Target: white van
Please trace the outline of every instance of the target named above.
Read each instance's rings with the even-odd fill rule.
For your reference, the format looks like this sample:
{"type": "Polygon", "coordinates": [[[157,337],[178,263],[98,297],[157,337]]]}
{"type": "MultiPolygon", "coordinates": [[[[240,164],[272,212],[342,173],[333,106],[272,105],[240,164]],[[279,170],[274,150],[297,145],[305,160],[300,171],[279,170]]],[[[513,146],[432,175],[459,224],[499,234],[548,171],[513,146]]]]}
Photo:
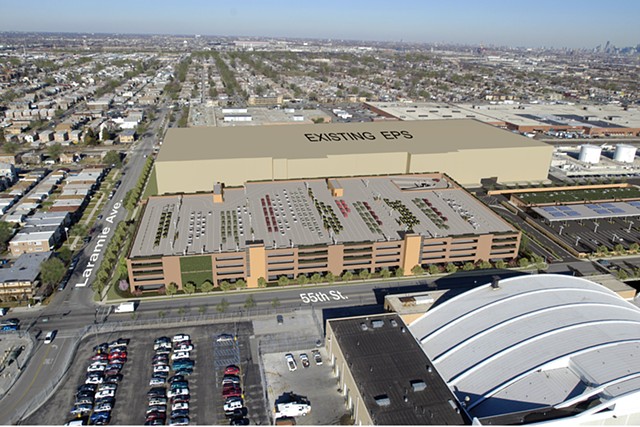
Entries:
{"type": "Polygon", "coordinates": [[[44,340],[44,344],[50,344],[53,340],[55,337],[57,332],[56,330],[52,330],[47,333],[44,340]]]}

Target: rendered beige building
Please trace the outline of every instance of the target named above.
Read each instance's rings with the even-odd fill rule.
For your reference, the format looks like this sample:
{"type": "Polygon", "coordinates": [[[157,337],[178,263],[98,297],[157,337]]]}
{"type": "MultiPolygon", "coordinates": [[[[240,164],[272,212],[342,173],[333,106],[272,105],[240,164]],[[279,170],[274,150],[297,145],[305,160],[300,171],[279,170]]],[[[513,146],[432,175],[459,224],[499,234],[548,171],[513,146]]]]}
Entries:
{"type": "Polygon", "coordinates": [[[275,127],[207,128],[175,128],[169,129],[155,164],[158,194],[187,193],[212,190],[215,182],[237,187],[249,181],[278,180],[365,175],[418,173],[438,171],[444,172],[463,185],[479,184],[481,179],[494,177],[503,182],[546,180],[553,150],[551,146],[474,120],[435,120],[430,121],[332,124],[275,127]]]}
{"type": "Polygon", "coordinates": [[[131,291],[154,291],[175,282],[179,290],[189,281],[197,286],[206,281],[218,285],[223,281],[245,280],[249,287],[257,287],[260,280],[274,281],[283,276],[293,279],[302,274],[309,277],[315,273],[339,275],[346,271],[355,272],[403,269],[408,276],[416,265],[475,262],[482,260],[510,260],[517,256],[521,234],[446,176],[436,173],[425,174],[298,180],[250,183],[241,188],[222,188],[217,184],[215,193],[150,197],[146,203],[127,261],[131,291]]]}

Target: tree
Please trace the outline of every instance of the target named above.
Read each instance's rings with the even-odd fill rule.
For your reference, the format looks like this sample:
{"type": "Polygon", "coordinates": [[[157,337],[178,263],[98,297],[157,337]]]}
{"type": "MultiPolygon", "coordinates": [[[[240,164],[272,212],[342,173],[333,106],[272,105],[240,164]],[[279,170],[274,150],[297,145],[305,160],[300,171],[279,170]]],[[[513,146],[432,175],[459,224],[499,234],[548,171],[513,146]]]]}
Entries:
{"type": "Polygon", "coordinates": [[[495,268],[499,269],[503,269],[506,268],[506,264],[504,260],[497,260],[494,264],[495,268]]]}
{"type": "Polygon", "coordinates": [[[244,307],[248,309],[256,306],[256,304],[252,295],[248,295],[246,299],[244,305],[244,307]]]}
{"type": "Polygon", "coordinates": [[[604,255],[608,255],[609,254],[609,250],[607,246],[603,245],[599,247],[598,247],[597,251],[604,255]]]}
{"type": "Polygon", "coordinates": [[[47,153],[49,157],[53,160],[58,160],[60,155],[62,152],[62,148],[60,144],[58,142],[47,147],[47,153]]]}
{"type": "Polygon", "coordinates": [[[288,277],[283,275],[278,278],[278,285],[281,286],[287,286],[289,283],[289,279],[288,277]]]}
{"type": "Polygon", "coordinates": [[[359,273],[359,278],[363,280],[365,280],[369,279],[371,274],[370,273],[368,269],[362,269],[359,273]]]}
{"type": "Polygon", "coordinates": [[[616,273],[617,278],[620,280],[625,280],[629,278],[627,271],[621,268],[616,273]]]}
{"type": "Polygon", "coordinates": [[[412,274],[415,275],[420,275],[424,274],[424,268],[420,265],[415,265],[411,270],[412,274]]]}
{"type": "Polygon", "coordinates": [[[242,289],[246,288],[247,284],[245,280],[242,279],[238,279],[235,283],[236,288],[241,289],[242,289]]]}
{"type": "Polygon", "coordinates": [[[463,266],[463,270],[466,271],[470,271],[475,269],[475,265],[471,262],[466,262],[463,266]]]}
{"type": "Polygon", "coordinates": [[[220,302],[216,305],[216,310],[221,313],[223,313],[227,310],[229,305],[228,301],[224,298],[222,298],[220,302]]]}
{"type": "Polygon", "coordinates": [[[310,279],[311,283],[316,284],[316,285],[320,283],[322,279],[322,278],[321,274],[317,273],[314,273],[311,277],[310,279]]]}
{"type": "Polygon", "coordinates": [[[614,248],[615,251],[620,254],[623,254],[625,250],[623,245],[619,243],[615,245],[614,248]]]}
{"type": "Polygon", "coordinates": [[[265,278],[263,277],[259,277],[257,281],[258,287],[261,288],[265,288],[267,284],[267,282],[265,278]]]}
{"type": "Polygon", "coordinates": [[[353,273],[349,272],[351,271],[347,271],[343,273],[342,276],[343,281],[348,282],[353,279],[353,273]]]}
{"type": "Polygon", "coordinates": [[[278,308],[280,306],[280,302],[278,298],[276,296],[271,302],[272,307],[274,308],[278,308]]]}
{"type": "Polygon", "coordinates": [[[490,262],[488,261],[482,260],[478,265],[479,268],[482,269],[490,269],[492,266],[490,262]]]}
{"type": "Polygon", "coordinates": [[[84,137],[84,141],[86,145],[97,145],[99,141],[98,140],[93,129],[88,129],[84,137]]]}
{"type": "Polygon", "coordinates": [[[640,245],[639,244],[634,242],[635,243],[631,243],[629,247],[629,251],[636,252],[640,249],[640,245]]]}
{"type": "Polygon", "coordinates": [[[207,308],[204,304],[202,307],[201,305],[198,309],[199,314],[202,315],[207,311],[207,308]]]}
{"type": "Polygon", "coordinates": [[[518,262],[519,266],[524,268],[530,264],[529,259],[525,257],[522,257],[518,262]]]}
{"type": "Polygon", "coordinates": [[[211,292],[214,288],[214,287],[213,283],[209,280],[206,280],[200,285],[199,290],[202,292],[207,293],[211,292]]]}
{"type": "Polygon", "coordinates": [[[173,282],[171,282],[166,288],[166,295],[168,295],[171,297],[177,293],[178,289],[177,284],[173,282]]]}
{"type": "Polygon", "coordinates": [[[448,263],[445,268],[448,273],[455,273],[458,269],[458,268],[455,264],[451,263],[448,263]]]}
{"type": "Polygon", "coordinates": [[[56,284],[63,278],[66,271],[65,266],[61,260],[57,258],[51,258],[41,264],[40,269],[41,278],[42,282],[46,285],[51,285],[56,284]]]}
{"type": "Polygon", "coordinates": [[[119,152],[115,150],[113,150],[108,152],[105,156],[103,160],[105,164],[112,165],[117,168],[118,168],[122,166],[121,156],[119,152]]]}
{"type": "Polygon", "coordinates": [[[6,250],[8,242],[13,237],[14,233],[14,229],[11,223],[4,221],[0,221],[0,251],[3,252],[6,250]]]}
{"type": "Polygon", "coordinates": [[[380,276],[385,279],[390,277],[391,275],[391,273],[388,268],[383,268],[380,272],[380,276]]]}
{"type": "Polygon", "coordinates": [[[231,289],[231,285],[228,281],[224,280],[220,283],[220,289],[224,292],[228,291],[231,289]]]}
{"type": "Polygon", "coordinates": [[[303,285],[307,284],[309,281],[308,277],[304,274],[303,275],[302,273],[298,275],[296,280],[298,284],[303,285]]]}
{"type": "Polygon", "coordinates": [[[439,267],[437,265],[433,264],[431,264],[428,269],[429,273],[429,274],[434,275],[439,273],[440,271],[439,267]]]}
{"type": "Polygon", "coordinates": [[[327,272],[325,276],[325,279],[327,283],[332,284],[335,282],[335,275],[331,272],[327,272]]]}
{"type": "Polygon", "coordinates": [[[71,259],[73,256],[73,251],[66,246],[62,246],[57,252],[57,255],[59,259],[63,261],[64,264],[68,264],[71,259]]]}
{"type": "Polygon", "coordinates": [[[404,275],[404,269],[402,267],[398,267],[395,271],[395,276],[398,277],[403,277],[404,275]]]}
{"type": "Polygon", "coordinates": [[[195,294],[196,287],[194,283],[192,282],[187,282],[183,287],[184,292],[189,295],[192,295],[194,292],[195,294]]]}
{"type": "Polygon", "coordinates": [[[101,135],[101,139],[104,141],[111,139],[112,139],[112,136],[108,129],[106,127],[102,129],[101,135]]]}

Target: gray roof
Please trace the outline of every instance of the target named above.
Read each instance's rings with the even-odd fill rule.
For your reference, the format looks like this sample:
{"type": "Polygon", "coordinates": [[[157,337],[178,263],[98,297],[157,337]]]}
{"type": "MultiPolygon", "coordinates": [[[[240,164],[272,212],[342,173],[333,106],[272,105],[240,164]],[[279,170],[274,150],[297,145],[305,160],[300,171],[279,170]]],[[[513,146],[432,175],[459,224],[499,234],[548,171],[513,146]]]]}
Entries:
{"type": "Polygon", "coordinates": [[[498,290],[486,284],[451,299],[429,311],[410,325],[411,331],[459,399],[469,396],[468,410],[472,416],[482,418],[550,407],[561,408],[598,398],[603,404],[630,391],[640,391],[640,310],[605,287],[582,278],[549,274],[514,277],[500,281],[498,290]]]}
{"type": "Polygon", "coordinates": [[[34,282],[40,273],[40,265],[45,261],[49,259],[53,252],[47,251],[49,252],[29,253],[24,253],[18,257],[13,266],[0,269],[0,283],[17,282],[21,282],[25,281],[34,282]]]}
{"type": "Polygon", "coordinates": [[[576,204],[566,205],[537,207],[533,208],[534,211],[550,222],[574,220],[597,219],[608,219],[614,217],[621,217],[640,216],[640,201],[632,201],[628,202],[618,202],[596,203],[576,204]]]}
{"type": "Polygon", "coordinates": [[[330,324],[345,360],[363,398],[363,401],[375,425],[459,425],[466,424],[463,414],[456,410],[455,398],[443,380],[434,369],[428,369],[432,364],[428,357],[424,354],[410,333],[406,333],[404,324],[398,314],[330,320],[330,324]],[[426,388],[414,391],[412,384],[424,381],[426,388]],[[384,401],[385,405],[378,405],[379,401],[384,401]]]}
{"type": "Polygon", "coordinates": [[[396,221],[401,215],[383,200],[400,201],[419,221],[413,230],[426,238],[511,232],[513,228],[471,195],[441,174],[412,175],[356,178],[335,178],[330,181],[344,189],[344,196],[335,199],[332,195],[325,180],[319,179],[248,183],[242,188],[224,189],[224,203],[213,203],[212,194],[153,197],[149,199],[131,252],[132,256],[175,255],[243,250],[247,241],[262,240],[268,248],[280,248],[292,246],[325,245],[336,243],[399,240],[405,228],[396,221]],[[323,220],[310,195],[309,190],[318,202],[324,203],[342,229],[332,235],[323,227],[323,220]],[[428,205],[438,212],[445,223],[435,222],[435,214],[428,205]],[[166,231],[161,239],[157,239],[160,228],[166,231]]]}

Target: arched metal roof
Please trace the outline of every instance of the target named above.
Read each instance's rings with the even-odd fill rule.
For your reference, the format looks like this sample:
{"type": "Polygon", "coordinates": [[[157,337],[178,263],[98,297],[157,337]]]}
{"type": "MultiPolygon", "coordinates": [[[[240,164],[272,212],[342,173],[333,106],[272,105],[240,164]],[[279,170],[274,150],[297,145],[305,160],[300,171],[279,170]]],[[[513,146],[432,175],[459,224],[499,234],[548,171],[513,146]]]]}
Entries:
{"type": "Polygon", "coordinates": [[[488,283],[449,300],[429,311],[410,325],[410,329],[439,372],[461,401],[466,401],[469,413],[478,418],[550,406],[561,407],[597,396],[602,401],[640,389],[640,310],[603,286],[582,278],[558,275],[534,275],[509,278],[501,281],[497,290],[488,283]]]}

